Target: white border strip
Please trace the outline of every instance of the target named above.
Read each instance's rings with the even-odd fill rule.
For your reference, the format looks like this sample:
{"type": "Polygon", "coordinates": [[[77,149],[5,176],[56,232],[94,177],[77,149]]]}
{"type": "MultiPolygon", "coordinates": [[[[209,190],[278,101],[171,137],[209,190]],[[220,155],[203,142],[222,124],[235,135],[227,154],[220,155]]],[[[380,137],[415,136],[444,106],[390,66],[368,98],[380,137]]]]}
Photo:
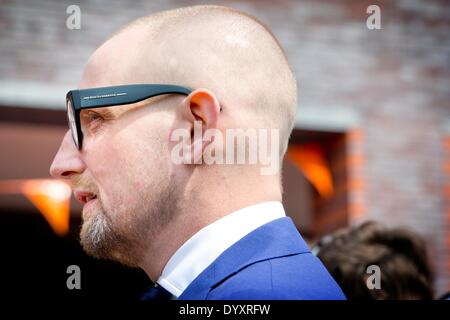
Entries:
{"type": "Polygon", "coordinates": [[[335,132],[347,131],[349,128],[358,127],[361,123],[361,118],[357,112],[346,107],[328,106],[306,107],[300,106],[297,112],[295,120],[295,128],[300,129],[310,129],[335,132]]]}
{"type": "Polygon", "coordinates": [[[4,106],[38,108],[64,110],[65,106],[65,94],[71,89],[67,86],[61,86],[53,84],[45,84],[33,82],[21,81],[10,81],[0,80],[0,105],[4,106]]]}

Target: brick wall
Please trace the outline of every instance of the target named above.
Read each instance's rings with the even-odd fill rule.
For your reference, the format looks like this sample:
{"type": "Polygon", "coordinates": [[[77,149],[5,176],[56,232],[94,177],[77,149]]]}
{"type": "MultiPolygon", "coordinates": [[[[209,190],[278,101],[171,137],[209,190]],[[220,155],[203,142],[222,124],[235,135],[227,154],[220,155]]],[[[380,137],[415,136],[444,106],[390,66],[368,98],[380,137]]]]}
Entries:
{"type": "MultiPolygon", "coordinates": [[[[450,266],[448,217],[449,211],[448,181],[448,152],[445,127],[450,117],[450,39],[449,35],[450,11],[447,1],[404,0],[400,1],[329,0],[303,1],[225,1],[254,15],[270,26],[285,48],[296,73],[299,84],[299,109],[297,126],[321,130],[337,130],[349,133],[349,163],[358,163],[349,171],[349,196],[351,222],[355,223],[369,218],[383,221],[389,225],[404,225],[412,228],[424,236],[431,250],[433,264],[438,275],[437,284],[438,294],[450,289],[450,266]],[[371,4],[378,4],[381,8],[382,30],[367,30],[366,25],[366,7],[371,4]]],[[[75,87],[87,58],[108,34],[134,18],[159,10],[192,4],[195,1],[151,1],[137,0],[132,2],[115,0],[73,1],[40,0],[30,1],[2,0],[0,4],[0,101],[13,98],[19,106],[22,100],[33,101],[33,91],[19,89],[23,85],[42,88],[40,92],[61,97],[61,104],[49,96],[47,101],[56,101],[56,107],[62,107],[64,94],[62,86],[75,87]],[[65,29],[66,9],[69,4],[78,4],[82,11],[82,30],[65,29]]],[[[45,105],[45,96],[36,104],[45,105]]]]}

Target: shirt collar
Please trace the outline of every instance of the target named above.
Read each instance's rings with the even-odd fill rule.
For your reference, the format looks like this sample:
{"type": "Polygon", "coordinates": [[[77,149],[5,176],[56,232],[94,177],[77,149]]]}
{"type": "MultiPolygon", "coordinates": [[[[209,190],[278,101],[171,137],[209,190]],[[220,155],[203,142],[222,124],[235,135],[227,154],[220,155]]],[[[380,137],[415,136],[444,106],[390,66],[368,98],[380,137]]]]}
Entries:
{"type": "Polygon", "coordinates": [[[271,201],[250,206],[234,212],[222,218],[203,228],[195,234],[179,248],[169,260],[164,268],[160,277],[156,282],[160,285],[178,299],[181,294],[198,275],[204,270],[226,250],[246,235],[263,225],[276,219],[281,218],[286,216],[282,204],[276,201],[271,201]]]}

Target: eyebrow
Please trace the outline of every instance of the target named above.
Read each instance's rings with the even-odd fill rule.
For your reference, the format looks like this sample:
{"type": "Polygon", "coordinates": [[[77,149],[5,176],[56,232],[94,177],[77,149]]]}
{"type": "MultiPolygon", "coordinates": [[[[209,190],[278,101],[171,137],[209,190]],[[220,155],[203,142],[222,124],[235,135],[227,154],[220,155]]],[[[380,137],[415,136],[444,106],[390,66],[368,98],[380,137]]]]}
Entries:
{"type": "MultiPolygon", "coordinates": [[[[85,111],[86,113],[93,112],[97,113],[106,118],[117,118],[119,114],[117,114],[116,110],[112,110],[111,108],[105,107],[103,108],[99,108],[85,109],[85,111]]],[[[81,112],[81,116],[83,113],[83,109],[81,112]]]]}

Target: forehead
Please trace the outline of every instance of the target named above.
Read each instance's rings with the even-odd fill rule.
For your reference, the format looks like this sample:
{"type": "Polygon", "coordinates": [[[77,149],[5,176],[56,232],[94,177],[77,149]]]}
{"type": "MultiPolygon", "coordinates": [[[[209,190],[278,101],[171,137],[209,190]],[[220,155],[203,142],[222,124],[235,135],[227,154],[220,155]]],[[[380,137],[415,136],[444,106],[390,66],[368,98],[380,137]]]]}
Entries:
{"type": "Polygon", "coordinates": [[[136,83],[148,83],[152,75],[153,65],[152,53],[145,50],[142,44],[150,41],[145,33],[138,29],[134,28],[114,36],[99,47],[88,60],[78,87],[81,89],[87,88],[136,83]]]}

